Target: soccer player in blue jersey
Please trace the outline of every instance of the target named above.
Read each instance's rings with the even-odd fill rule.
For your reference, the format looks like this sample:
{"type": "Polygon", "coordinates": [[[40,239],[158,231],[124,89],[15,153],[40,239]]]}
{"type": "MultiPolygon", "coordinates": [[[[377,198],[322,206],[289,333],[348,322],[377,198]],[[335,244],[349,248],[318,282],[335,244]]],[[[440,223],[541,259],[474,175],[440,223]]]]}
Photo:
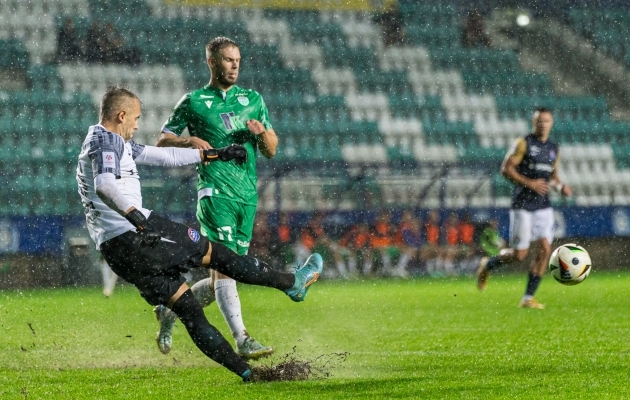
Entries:
{"type": "Polygon", "coordinates": [[[559,179],[557,169],[559,157],[558,145],[548,139],[553,125],[553,118],[551,110],[546,108],[538,108],[533,115],[533,132],[523,138],[519,138],[509,150],[501,167],[501,174],[515,184],[510,213],[510,248],[502,250],[498,256],[482,258],[477,271],[477,285],[480,290],[484,290],[491,271],[515,261],[523,261],[529,253],[530,245],[534,248],[534,258],[530,266],[526,291],[520,302],[518,307],[542,309],[544,305],[538,302],[534,296],[546,269],[551,252],[551,243],[553,239],[554,218],[549,198],[549,190],[554,188],[564,196],[572,196],[572,189],[559,179]]]}

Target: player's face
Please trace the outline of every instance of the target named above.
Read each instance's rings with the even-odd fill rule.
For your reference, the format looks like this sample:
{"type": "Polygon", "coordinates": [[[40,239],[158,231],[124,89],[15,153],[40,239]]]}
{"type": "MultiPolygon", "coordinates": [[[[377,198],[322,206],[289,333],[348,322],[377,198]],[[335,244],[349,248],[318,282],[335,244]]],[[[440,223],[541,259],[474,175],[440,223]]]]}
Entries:
{"type": "Polygon", "coordinates": [[[126,143],[133,138],[134,131],[138,129],[138,122],[141,115],[141,107],[140,102],[136,99],[131,99],[128,104],[124,111],[124,117],[122,123],[122,129],[121,135],[126,143]]]}
{"type": "Polygon", "coordinates": [[[550,132],[553,125],[553,118],[551,113],[547,112],[540,112],[536,111],[533,116],[533,120],[532,121],[534,129],[534,135],[538,137],[547,138],[550,132]]]}
{"type": "Polygon", "coordinates": [[[236,84],[238,76],[241,58],[239,47],[229,46],[228,47],[221,49],[217,55],[210,60],[212,67],[212,72],[215,76],[215,78],[223,87],[229,87],[236,84]]]}

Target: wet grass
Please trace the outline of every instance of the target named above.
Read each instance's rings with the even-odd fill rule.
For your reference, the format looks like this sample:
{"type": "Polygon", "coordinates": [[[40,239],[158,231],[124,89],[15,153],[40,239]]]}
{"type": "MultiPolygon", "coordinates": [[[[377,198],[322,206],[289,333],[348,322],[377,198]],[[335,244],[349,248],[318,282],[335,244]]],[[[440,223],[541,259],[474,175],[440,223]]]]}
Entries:
{"type": "MultiPolygon", "coordinates": [[[[157,325],[150,308],[131,286],[119,287],[111,299],[103,299],[98,288],[0,292],[0,399],[99,398],[231,398],[305,399],[312,398],[524,398],[529,399],[630,398],[630,295],[630,273],[604,273],[595,271],[583,284],[567,288],[545,277],[537,297],[548,306],[545,310],[525,310],[516,308],[525,285],[525,274],[492,277],[487,292],[478,293],[471,278],[317,283],[304,303],[295,304],[282,294],[270,289],[241,286],[240,290],[247,328],[259,341],[275,347],[279,360],[296,346],[298,353],[309,359],[325,354],[348,352],[347,361],[332,366],[329,379],[292,382],[241,384],[240,379],[206,358],[196,349],[179,323],[174,332],[174,348],[167,357],[158,352],[154,340],[157,325]]],[[[227,334],[226,325],[214,304],[205,310],[211,322],[227,334]]]]}

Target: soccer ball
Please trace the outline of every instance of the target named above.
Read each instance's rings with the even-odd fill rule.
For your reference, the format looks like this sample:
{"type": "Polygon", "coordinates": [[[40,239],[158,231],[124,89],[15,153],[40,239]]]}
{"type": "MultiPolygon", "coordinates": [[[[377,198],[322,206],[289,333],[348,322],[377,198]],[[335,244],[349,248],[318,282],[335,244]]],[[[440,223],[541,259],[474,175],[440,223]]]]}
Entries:
{"type": "Polygon", "coordinates": [[[549,263],[549,271],[556,281],[565,285],[575,285],[585,280],[591,270],[591,259],[587,251],[582,247],[573,243],[569,243],[558,247],[551,255],[549,263]]]}

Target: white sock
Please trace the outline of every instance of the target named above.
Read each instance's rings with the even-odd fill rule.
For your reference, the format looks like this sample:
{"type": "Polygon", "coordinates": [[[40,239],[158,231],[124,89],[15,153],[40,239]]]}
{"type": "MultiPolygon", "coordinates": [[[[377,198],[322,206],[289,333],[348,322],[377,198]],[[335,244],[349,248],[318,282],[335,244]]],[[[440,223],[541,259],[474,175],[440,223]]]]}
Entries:
{"type": "Polygon", "coordinates": [[[397,268],[400,269],[405,269],[410,259],[410,256],[406,254],[402,254],[399,259],[397,263],[397,268]]]}
{"type": "Polygon", "coordinates": [[[197,301],[201,306],[203,308],[211,304],[215,300],[215,296],[209,285],[211,280],[210,278],[206,278],[194,284],[191,288],[191,290],[197,301]]]}
{"type": "Polygon", "coordinates": [[[108,283],[107,282],[106,288],[109,292],[111,294],[115,288],[117,282],[118,276],[117,274],[112,271],[111,272],[108,283]]]}
{"type": "Polygon", "coordinates": [[[426,263],[426,269],[428,273],[432,273],[436,271],[437,267],[437,259],[429,259],[426,263]]]}
{"type": "Polygon", "coordinates": [[[382,255],[383,268],[386,270],[390,270],[391,268],[391,257],[388,253],[382,255]]]}
{"type": "Polygon", "coordinates": [[[104,290],[106,288],[110,278],[110,274],[113,272],[105,261],[101,261],[101,269],[103,281],[103,286],[104,290]]]}
{"type": "Polygon", "coordinates": [[[450,275],[454,273],[454,264],[453,262],[449,260],[450,261],[444,261],[444,269],[446,273],[450,275]]]}
{"type": "Polygon", "coordinates": [[[216,302],[236,342],[237,346],[243,342],[247,336],[246,329],[242,318],[241,305],[236,286],[236,281],[232,279],[228,278],[218,280],[214,283],[216,302]]]}
{"type": "Polygon", "coordinates": [[[104,261],[102,261],[101,266],[101,270],[103,277],[103,294],[108,297],[112,295],[114,289],[118,278],[117,274],[112,271],[108,264],[104,261]]]}
{"type": "Polygon", "coordinates": [[[363,273],[364,275],[368,275],[371,274],[372,270],[372,262],[370,261],[364,261],[363,269],[363,273]]]}
{"type": "Polygon", "coordinates": [[[528,301],[534,298],[533,297],[532,295],[524,295],[522,298],[523,301],[528,301]]]}
{"type": "Polygon", "coordinates": [[[356,274],[357,270],[357,262],[356,258],[352,257],[351,256],[348,260],[348,268],[350,272],[356,274]]]}
{"type": "Polygon", "coordinates": [[[343,261],[340,261],[336,263],[336,267],[339,273],[340,277],[346,277],[347,275],[347,273],[345,265],[343,261]]]}

